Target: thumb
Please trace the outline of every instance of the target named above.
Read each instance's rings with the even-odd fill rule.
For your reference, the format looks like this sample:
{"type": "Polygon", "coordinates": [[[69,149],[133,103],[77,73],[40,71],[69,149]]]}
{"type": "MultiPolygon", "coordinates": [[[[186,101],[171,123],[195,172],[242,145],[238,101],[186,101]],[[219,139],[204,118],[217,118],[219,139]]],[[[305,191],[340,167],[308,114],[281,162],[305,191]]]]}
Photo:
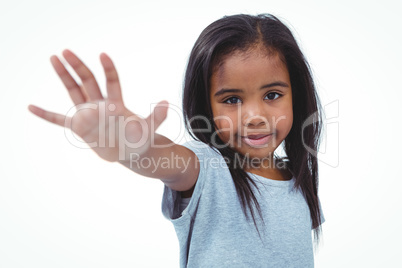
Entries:
{"type": "Polygon", "coordinates": [[[154,130],[156,130],[162,123],[165,119],[166,119],[169,105],[170,104],[166,101],[160,101],[155,107],[151,115],[150,115],[154,125],[154,130]]]}

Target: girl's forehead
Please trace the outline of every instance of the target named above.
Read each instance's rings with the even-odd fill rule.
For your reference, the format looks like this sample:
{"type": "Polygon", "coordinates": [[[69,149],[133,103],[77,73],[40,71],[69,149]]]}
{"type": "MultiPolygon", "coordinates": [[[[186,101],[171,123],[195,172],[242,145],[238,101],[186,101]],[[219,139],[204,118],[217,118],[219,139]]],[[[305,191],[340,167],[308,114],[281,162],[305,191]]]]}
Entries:
{"type": "Polygon", "coordinates": [[[287,71],[286,65],[282,59],[282,57],[280,53],[274,50],[269,50],[265,48],[258,47],[254,47],[249,49],[245,51],[240,51],[238,50],[233,52],[221,59],[221,61],[216,66],[213,71],[212,76],[220,80],[221,80],[230,73],[237,72],[241,73],[250,69],[262,68],[266,71],[269,69],[274,72],[279,71],[287,71]]]}
{"type": "Polygon", "coordinates": [[[258,54],[264,57],[276,54],[278,53],[275,48],[270,48],[260,43],[254,43],[256,44],[251,44],[247,46],[244,48],[230,49],[227,51],[221,52],[217,54],[212,62],[212,66],[214,71],[215,71],[224,64],[227,60],[228,59],[234,57],[241,57],[245,59],[251,55],[254,54],[258,54]]]}
{"type": "Polygon", "coordinates": [[[272,48],[267,47],[261,44],[256,44],[249,47],[245,50],[235,50],[227,56],[242,58],[245,60],[251,56],[255,56],[264,58],[268,57],[268,58],[277,56],[279,53],[278,51],[272,48]]]}

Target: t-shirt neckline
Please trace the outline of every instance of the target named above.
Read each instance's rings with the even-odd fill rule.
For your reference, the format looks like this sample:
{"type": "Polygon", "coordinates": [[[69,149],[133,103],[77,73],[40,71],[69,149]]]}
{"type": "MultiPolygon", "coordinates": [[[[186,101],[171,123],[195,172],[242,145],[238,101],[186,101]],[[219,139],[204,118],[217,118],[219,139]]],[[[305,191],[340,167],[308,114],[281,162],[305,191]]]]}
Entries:
{"type": "Polygon", "coordinates": [[[290,180],[276,180],[261,176],[253,173],[247,172],[248,175],[253,178],[258,180],[258,181],[272,186],[281,187],[287,187],[292,184],[294,183],[295,179],[294,175],[290,180]]]}

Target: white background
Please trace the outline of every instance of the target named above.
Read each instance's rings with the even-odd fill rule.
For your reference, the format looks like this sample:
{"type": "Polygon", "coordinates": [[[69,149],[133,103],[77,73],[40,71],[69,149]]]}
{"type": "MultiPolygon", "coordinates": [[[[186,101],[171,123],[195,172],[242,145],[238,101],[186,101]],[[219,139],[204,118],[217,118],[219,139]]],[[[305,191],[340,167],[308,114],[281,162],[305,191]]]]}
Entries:
{"type": "MultiPolygon", "coordinates": [[[[271,13],[278,16],[292,29],[312,67],[323,105],[327,105],[333,124],[327,125],[327,146],[320,157],[320,197],[326,220],[323,226],[323,240],[316,256],[316,267],[402,267],[400,255],[402,235],[400,158],[402,47],[400,5],[397,1],[273,1],[121,1],[91,1],[87,0],[51,1],[0,1],[0,84],[1,134],[0,187],[0,267],[178,267],[179,252],[177,239],[172,224],[163,217],[160,208],[163,184],[159,181],[139,176],[119,165],[105,162],[88,149],[79,149],[69,143],[62,128],[43,121],[28,112],[27,105],[31,103],[59,113],[66,113],[72,106],[67,93],[50,65],[49,58],[52,54],[60,55],[63,49],[68,48],[76,52],[93,71],[102,86],[104,79],[99,60],[100,52],[108,52],[117,66],[122,82],[124,98],[128,107],[144,117],[150,112],[150,104],[164,99],[180,107],[182,81],[186,62],[191,48],[202,29],[221,16],[239,13],[271,13]]],[[[181,127],[180,110],[171,111],[168,118],[158,132],[179,142],[181,127]]]]}

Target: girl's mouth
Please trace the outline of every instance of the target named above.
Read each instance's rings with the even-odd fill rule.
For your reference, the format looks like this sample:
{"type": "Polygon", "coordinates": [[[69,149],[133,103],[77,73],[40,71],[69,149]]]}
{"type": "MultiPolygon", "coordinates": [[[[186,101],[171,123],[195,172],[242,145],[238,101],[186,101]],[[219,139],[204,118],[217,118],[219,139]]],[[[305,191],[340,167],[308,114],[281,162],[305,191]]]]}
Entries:
{"type": "Polygon", "coordinates": [[[242,136],[242,141],[246,143],[247,145],[252,146],[257,146],[266,145],[270,140],[273,135],[274,134],[262,134],[258,135],[254,135],[242,136]]]}

